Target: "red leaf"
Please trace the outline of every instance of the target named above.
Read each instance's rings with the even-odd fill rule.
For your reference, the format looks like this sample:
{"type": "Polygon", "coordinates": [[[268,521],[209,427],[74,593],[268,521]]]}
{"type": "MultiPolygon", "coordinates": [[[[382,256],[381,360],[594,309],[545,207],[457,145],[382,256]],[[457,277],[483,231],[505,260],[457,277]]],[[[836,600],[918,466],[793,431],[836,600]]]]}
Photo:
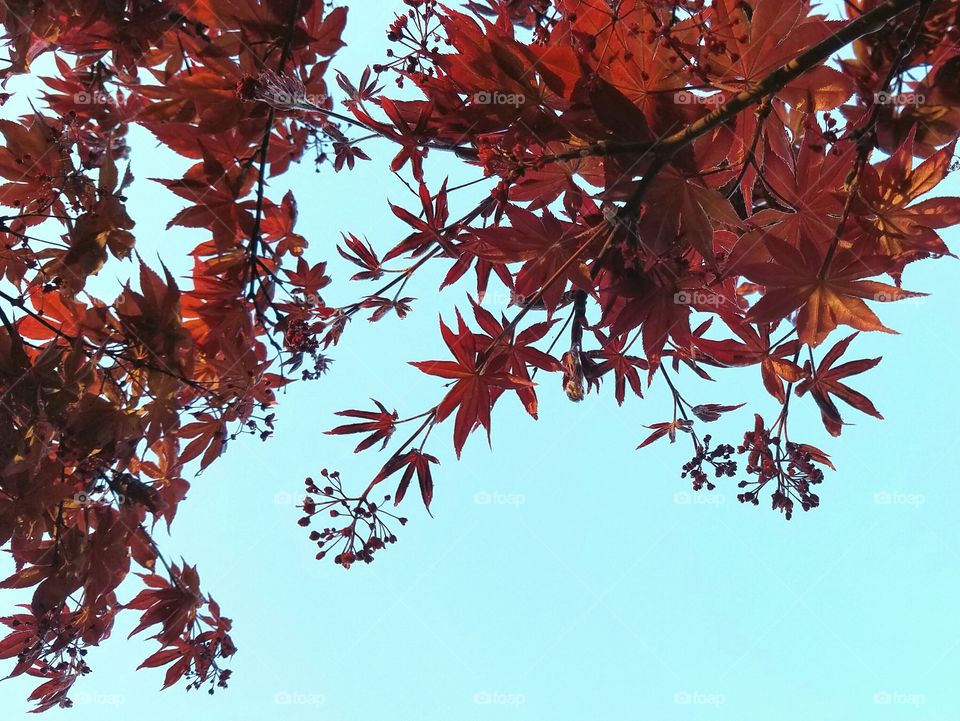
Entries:
{"type": "Polygon", "coordinates": [[[381,449],[385,447],[395,429],[395,425],[398,418],[396,410],[391,413],[378,401],[371,399],[377,406],[379,410],[374,412],[369,411],[351,410],[339,411],[335,415],[365,419],[369,422],[341,425],[325,433],[332,435],[339,435],[357,433],[370,433],[370,435],[359,443],[355,449],[356,454],[362,451],[378,442],[382,441],[381,449]]]}
{"type": "Polygon", "coordinates": [[[533,386],[533,382],[512,375],[492,364],[488,366],[479,363],[476,337],[467,327],[458,311],[458,330],[456,334],[440,320],[441,333],[456,361],[423,361],[410,363],[425,373],[457,381],[437,407],[436,422],[441,422],[455,410],[457,411],[454,427],[454,446],[458,458],[468,435],[477,427],[482,426],[490,434],[490,411],[496,399],[493,389],[516,389],[533,386]]]}
{"type": "Polygon", "coordinates": [[[804,365],[809,377],[797,385],[796,394],[800,396],[809,391],[820,408],[823,422],[828,431],[835,436],[840,435],[843,423],[840,413],[831,399],[832,394],[860,411],[879,419],[883,418],[868,398],[840,382],[841,379],[864,372],[877,365],[882,358],[866,359],[851,361],[837,366],[833,365],[846,351],[850,343],[859,334],[855,333],[836,343],[824,357],[814,373],[809,362],[804,365]]]}

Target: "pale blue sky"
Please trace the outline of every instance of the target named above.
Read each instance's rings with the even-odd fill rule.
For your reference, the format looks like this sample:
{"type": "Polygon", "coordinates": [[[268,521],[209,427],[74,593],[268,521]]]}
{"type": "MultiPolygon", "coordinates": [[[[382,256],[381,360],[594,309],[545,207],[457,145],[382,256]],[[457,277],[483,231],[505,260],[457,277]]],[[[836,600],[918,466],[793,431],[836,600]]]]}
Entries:
{"type": "MultiPolygon", "coordinates": [[[[221,720],[422,721],[625,719],[755,721],[882,719],[948,720],[960,717],[956,675],[960,663],[960,618],[954,611],[960,555],[955,501],[957,417],[956,262],[948,258],[908,268],[904,285],[932,297],[880,307],[881,319],[904,335],[862,335],[851,348],[854,357],[884,356],[883,363],[851,384],[874,399],[886,422],[848,411],[842,439],[829,439],[808,396],[791,413],[791,437],[824,447],[838,466],[821,487],[822,508],[787,521],[767,507],[740,506],[733,482],[693,497],[678,470],[692,453],[686,442],[635,451],[646,424],[669,418],[669,397],[659,385],[618,409],[609,384],[579,405],[566,400],[556,376],[541,377],[541,420],[534,423],[511,397],[494,409],[492,453],[479,434],[471,438],[458,464],[451,453],[448,421],[429,448],[441,458],[431,520],[412,493],[405,506],[411,521],[373,564],[344,571],[330,561],[318,562],[290,498],[300,499],[303,477],[336,468],[353,487],[365,484],[387,456],[351,455],[356,439],[325,436],[338,409],[365,406],[370,395],[409,416],[439,399],[442,384],[407,365],[405,361],[445,357],[435,318],[466,305],[463,288],[436,293],[437,274],[412,281],[415,312],[407,321],[353,322],[327,377],[293,387],[281,400],[277,435],[266,444],[244,437],[196,481],[163,548],[199,566],[203,584],[235,622],[232,687],[211,697],[174,688],[160,693],[163,670],[133,671],[156,643],[123,640],[136,618],[122,615],[113,638],[87,657],[95,673],[76,684],[74,710],[48,712],[51,719],[149,721],[179,717],[221,720]]],[[[327,302],[350,300],[366,288],[346,282],[352,271],[333,251],[341,230],[367,236],[381,250],[404,234],[385,200],[410,204],[413,196],[383,170],[390,149],[372,144],[375,158],[352,173],[315,175],[307,162],[269,190],[278,199],[290,184],[300,203],[299,231],[311,241],[310,260],[330,259],[333,278],[327,302]]],[[[129,194],[142,255],[150,261],[158,253],[180,274],[187,268],[180,257],[203,237],[185,229],[158,231],[180,206],[178,198],[145,179],[177,172],[146,135],[135,131],[133,167],[137,180],[129,194]]],[[[775,406],[752,371],[721,373],[713,387],[681,374],[684,395],[697,401],[750,404],[710,429],[717,438],[737,444],[756,410],[771,415],[775,406]]],[[[337,65],[353,78],[381,44],[391,3],[366,3],[353,10],[337,65]]],[[[23,718],[32,679],[20,678],[0,684],[3,718],[23,718]]],[[[434,187],[451,167],[441,160],[428,173],[434,187]]],[[[452,216],[469,209],[470,194],[453,197],[452,216]]],[[[960,232],[945,233],[956,249],[960,232]]]]}

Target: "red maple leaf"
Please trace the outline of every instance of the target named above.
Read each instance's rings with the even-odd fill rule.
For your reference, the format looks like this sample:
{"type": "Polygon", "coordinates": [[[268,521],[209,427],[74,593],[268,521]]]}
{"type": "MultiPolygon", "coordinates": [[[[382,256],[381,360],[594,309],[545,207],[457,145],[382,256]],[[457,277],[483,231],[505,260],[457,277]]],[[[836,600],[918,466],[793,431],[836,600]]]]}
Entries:
{"type": "Polygon", "coordinates": [[[357,433],[370,433],[370,435],[359,443],[355,449],[357,454],[381,440],[383,449],[394,432],[398,415],[396,411],[388,412],[384,405],[372,398],[379,411],[344,410],[336,412],[340,416],[364,419],[368,422],[345,424],[324,433],[331,435],[339,435],[357,433]]]}
{"type": "Polygon", "coordinates": [[[413,257],[423,253],[427,248],[436,243],[453,253],[446,238],[445,225],[449,216],[447,197],[447,185],[445,180],[440,190],[435,197],[431,195],[425,184],[420,183],[419,194],[422,206],[423,220],[403,208],[391,203],[390,208],[396,216],[415,229],[415,232],[408,236],[384,255],[385,262],[409,252],[413,257]]]}
{"type": "Polygon", "coordinates": [[[837,366],[833,365],[846,351],[850,343],[859,333],[854,333],[834,345],[821,361],[814,372],[809,361],[804,365],[808,378],[797,385],[796,393],[799,397],[809,391],[820,409],[824,425],[833,436],[840,436],[843,424],[841,416],[831,397],[835,396],[857,409],[879,419],[884,418],[867,397],[840,382],[844,378],[865,372],[878,364],[882,358],[864,359],[852,361],[837,366]]]}
{"type": "Polygon", "coordinates": [[[148,588],[143,590],[133,599],[124,605],[125,608],[143,610],[139,623],[130,633],[130,637],[149,627],[159,623],[161,630],[154,636],[165,645],[174,642],[192,623],[203,600],[199,590],[199,578],[195,568],[190,566],[184,566],[182,571],[176,566],[172,567],[174,583],[156,574],[139,574],[148,588]]]}
{"type": "Polygon", "coordinates": [[[767,323],[758,324],[756,328],[735,318],[726,318],[727,325],[743,342],[738,342],[732,339],[720,341],[704,338],[698,335],[693,336],[696,347],[708,355],[711,361],[723,366],[739,367],[760,364],[763,383],[767,391],[783,404],[785,399],[784,380],[792,383],[803,379],[802,369],[789,357],[796,355],[800,347],[799,341],[789,340],[775,345],[771,337],[774,327],[767,323]]]}
{"type": "MultiPolygon", "coordinates": [[[[537,419],[538,403],[529,372],[529,367],[537,368],[547,371],[559,371],[562,367],[557,359],[535,348],[531,344],[541,340],[553,325],[553,320],[534,324],[522,331],[515,338],[513,331],[504,317],[499,321],[488,311],[471,299],[476,319],[480,327],[487,335],[477,335],[480,350],[489,356],[486,361],[489,366],[502,368],[517,378],[531,383],[515,389],[528,414],[537,419]]],[[[495,387],[491,389],[493,401],[503,392],[503,388],[495,387]]]]}
{"type": "Polygon", "coordinates": [[[490,411],[496,399],[495,389],[517,389],[533,386],[532,382],[515,376],[503,370],[491,370],[479,359],[476,336],[469,329],[457,310],[458,328],[456,334],[440,320],[441,335],[456,360],[452,361],[430,361],[410,362],[424,373],[456,381],[437,407],[436,412],[436,422],[442,422],[455,410],[457,411],[454,428],[454,446],[458,458],[468,435],[478,426],[486,428],[489,441],[490,427],[490,411]]]}
{"type": "Polygon", "coordinates": [[[394,495],[394,506],[398,505],[404,498],[414,473],[416,473],[423,502],[428,511],[433,497],[433,482],[429,465],[439,463],[438,459],[419,450],[412,450],[400,455],[395,455],[387,462],[371,483],[371,487],[397,472],[402,468],[405,469],[394,495]]]}
{"type": "Polygon", "coordinates": [[[751,321],[774,322],[799,309],[796,323],[800,342],[813,346],[819,345],[838,325],[847,325],[859,330],[895,332],[884,326],[863,299],[886,302],[924,295],[869,279],[894,268],[895,262],[887,256],[867,255],[852,249],[840,248],[835,253],[825,272],[820,274],[827,256],[810,241],[801,237],[799,249],[770,235],[766,243],[774,262],[745,264],[741,269],[743,276],[766,287],[764,295],[747,313],[751,321]]]}
{"type": "Polygon", "coordinates": [[[588,357],[599,360],[591,369],[591,376],[598,378],[612,370],[615,376],[615,396],[619,406],[625,401],[626,386],[628,382],[633,391],[637,396],[642,397],[642,386],[638,370],[649,370],[649,365],[644,359],[627,354],[627,335],[622,335],[609,338],[600,331],[595,329],[594,334],[601,345],[601,349],[588,352],[588,357]]]}

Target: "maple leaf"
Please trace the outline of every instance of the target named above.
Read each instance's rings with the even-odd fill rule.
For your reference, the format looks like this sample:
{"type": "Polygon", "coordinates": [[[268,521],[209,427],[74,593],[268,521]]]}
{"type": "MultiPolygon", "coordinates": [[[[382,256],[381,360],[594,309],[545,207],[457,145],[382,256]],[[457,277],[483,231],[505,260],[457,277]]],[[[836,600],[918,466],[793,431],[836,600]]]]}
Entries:
{"type": "Polygon", "coordinates": [[[366,432],[371,434],[358,444],[354,452],[358,453],[382,440],[381,449],[385,448],[396,427],[396,423],[399,417],[396,411],[390,412],[377,400],[371,398],[378,408],[378,411],[370,411],[352,410],[338,411],[335,415],[364,419],[368,422],[348,424],[339,426],[325,433],[329,435],[339,435],[366,432]]]}
{"type": "Polygon", "coordinates": [[[430,463],[439,464],[438,458],[418,450],[412,450],[400,455],[395,455],[387,462],[371,483],[371,487],[379,483],[403,468],[404,472],[394,495],[394,506],[398,505],[404,498],[414,473],[416,473],[423,503],[428,512],[433,496],[433,482],[430,467],[430,463]]]}
{"type": "Polygon", "coordinates": [[[666,252],[678,243],[688,244],[704,257],[712,261],[714,253],[714,223],[736,228],[742,223],[729,200],[715,190],[708,187],[698,178],[688,178],[671,166],[663,170],[645,200],[648,210],[641,215],[637,225],[637,232],[642,243],[654,254],[666,252]]]}
{"type": "Polygon", "coordinates": [[[189,438],[193,439],[180,454],[179,463],[183,464],[188,462],[203,453],[200,465],[201,469],[205,468],[222,453],[226,440],[226,429],[223,421],[208,414],[204,413],[198,416],[196,421],[185,425],[180,428],[178,436],[182,438],[189,438]]]}
{"type": "Polygon", "coordinates": [[[415,232],[408,236],[384,255],[384,262],[409,252],[412,257],[419,255],[436,242],[447,250],[451,250],[446,238],[445,225],[449,216],[447,197],[447,185],[445,180],[435,198],[430,193],[425,184],[420,183],[419,194],[423,209],[423,219],[417,217],[408,211],[390,203],[390,208],[396,216],[415,229],[415,232]]]}
{"type": "Polygon", "coordinates": [[[213,234],[215,245],[222,251],[230,250],[243,230],[252,227],[252,216],[238,201],[252,189],[253,177],[238,167],[227,168],[203,147],[203,162],[193,166],[181,180],[171,180],[155,179],[192,204],[168,222],[167,228],[179,225],[190,227],[208,228],[213,234]]]}
{"type": "Polygon", "coordinates": [[[406,117],[399,103],[381,97],[379,105],[391,122],[393,126],[378,122],[354,103],[351,108],[359,121],[396,142],[401,148],[390,164],[390,169],[396,173],[409,162],[415,179],[422,184],[423,178],[423,161],[427,151],[421,147],[421,140],[427,133],[428,124],[433,111],[433,103],[420,103],[415,118],[406,117]]]}
{"type": "Polygon", "coordinates": [[[6,142],[0,149],[0,177],[8,181],[0,185],[0,206],[23,208],[25,212],[42,208],[52,201],[51,212],[64,213],[63,202],[56,195],[52,195],[46,178],[61,178],[70,167],[67,154],[60,152],[58,135],[51,131],[46,118],[38,114],[23,123],[5,119],[0,120],[0,131],[6,142]]]}
{"type": "Polygon", "coordinates": [[[841,217],[844,204],[844,184],[854,161],[853,153],[838,145],[828,146],[825,130],[814,122],[805,125],[796,141],[796,147],[786,142],[786,147],[772,147],[763,154],[762,182],[757,185],[756,192],[770,197],[743,223],[748,229],[729,253],[728,266],[737,270],[744,263],[770,261],[766,240],[770,235],[799,248],[801,238],[809,239],[820,247],[830,243],[835,233],[836,224],[824,220],[841,217]]]}
{"type": "Polygon", "coordinates": [[[794,383],[804,378],[802,369],[788,357],[797,355],[801,344],[795,340],[774,344],[771,338],[774,327],[770,324],[765,323],[754,326],[734,318],[726,318],[729,327],[743,342],[733,340],[717,341],[694,334],[694,342],[697,348],[707,354],[711,362],[724,366],[740,367],[760,364],[762,379],[765,389],[781,403],[785,401],[784,381],[794,383]]]}
{"type": "Polygon", "coordinates": [[[520,297],[530,297],[541,291],[544,305],[551,313],[560,304],[569,283],[585,289],[592,285],[585,261],[571,259],[578,251],[589,256],[591,243],[584,248],[585,234],[576,224],[562,222],[546,209],[539,215],[511,205],[506,212],[511,223],[510,227],[496,227],[473,231],[472,236],[464,245],[464,250],[480,258],[496,264],[519,262],[524,264],[515,275],[514,290],[520,297]],[[560,277],[547,288],[545,283],[559,273],[560,277]]]}
{"type": "Polygon", "coordinates": [[[139,470],[159,487],[156,493],[160,514],[166,520],[168,531],[176,513],[178,504],[185,496],[191,484],[182,477],[182,465],[177,456],[177,440],[172,436],[155,441],[153,448],[158,461],[140,461],[136,466],[135,470],[139,470]]]}
{"type": "Polygon", "coordinates": [[[74,674],[53,672],[53,678],[41,684],[28,696],[28,700],[37,702],[37,706],[32,711],[38,713],[52,708],[58,705],[66,699],[66,695],[78,677],[74,674]]]}
{"type": "Polygon", "coordinates": [[[288,252],[295,256],[301,256],[308,244],[305,238],[294,231],[298,213],[297,204],[292,192],[288,191],[284,196],[280,205],[268,201],[264,203],[263,216],[260,227],[263,238],[266,242],[276,243],[276,252],[278,256],[282,256],[288,252]]]}
{"type": "Polygon", "coordinates": [[[869,165],[865,166],[857,200],[858,211],[854,216],[875,240],[879,253],[895,258],[902,265],[930,254],[945,255],[950,251],[935,230],[960,223],[960,199],[940,197],[930,198],[911,205],[913,201],[931,190],[944,179],[949,171],[955,148],[955,141],[941,149],[913,168],[915,127],[894,154],[878,166],[869,165]]]}
{"type": "Polygon", "coordinates": [[[844,378],[862,373],[876,366],[881,361],[880,357],[846,362],[838,366],[833,365],[843,356],[852,340],[859,334],[854,333],[835,344],[823,358],[814,371],[809,361],[804,365],[808,378],[798,384],[795,392],[800,397],[809,391],[821,410],[822,422],[832,436],[840,436],[843,424],[842,418],[831,396],[835,396],[860,411],[879,419],[884,419],[867,397],[840,382],[844,378]]]}
{"type": "Polygon", "coordinates": [[[725,405],[710,403],[706,404],[700,404],[691,408],[691,412],[700,420],[706,422],[713,422],[719,419],[725,413],[733,411],[743,407],[745,403],[733,405],[725,405]]]}
{"type": "Polygon", "coordinates": [[[30,301],[38,313],[34,315],[27,315],[18,324],[18,332],[25,337],[40,340],[55,338],[59,333],[69,337],[75,337],[83,327],[86,313],[84,304],[59,293],[43,293],[39,286],[33,286],[30,291],[30,301]]]}
{"type": "Polygon", "coordinates": [[[440,320],[441,335],[454,357],[455,361],[420,361],[409,363],[427,374],[456,381],[436,408],[436,422],[442,422],[455,410],[457,411],[454,427],[454,446],[458,459],[468,434],[479,425],[486,429],[489,441],[490,431],[490,411],[495,400],[494,389],[518,389],[535,385],[531,381],[520,378],[503,371],[486,368],[478,358],[477,340],[457,310],[458,327],[456,334],[440,320]]]}
{"type": "Polygon", "coordinates": [[[133,291],[128,282],[114,304],[114,309],[130,346],[143,348],[159,367],[169,370],[174,369],[187,370],[190,366],[189,356],[193,343],[189,333],[182,322],[181,311],[181,293],[168,269],[163,267],[164,279],[141,261],[140,266],[140,292],[133,291]]]}
{"type": "Polygon", "coordinates": [[[314,51],[321,55],[331,56],[347,44],[341,38],[346,25],[348,12],[348,7],[338,7],[331,9],[329,13],[325,13],[325,8],[321,6],[315,6],[312,10],[313,16],[313,22],[306,23],[312,36],[314,51]]]}
{"type": "Polygon", "coordinates": [[[598,379],[605,374],[612,370],[615,376],[615,396],[619,406],[624,403],[627,382],[636,395],[642,398],[642,386],[638,370],[649,370],[649,365],[645,360],[635,356],[627,355],[627,336],[623,335],[609,338],[599,330],[594,330],[594,335],[601,344],[601,349],[589,352],[588,357],[599,360],[590,370],[589,377],[598,379]]]}
{"type": "Polygon", "coordinates": [[[381,320],[389,311],[394,310],[400,319],[404,319],[411,310],[410,303],[416,299],[410,297],[406,297],[393,299],[385,298],[381,296],[372,296],[366,298],[360,303],[360,307],[375,309],[367,320],[374,322],[381,320]]]}
{"type": "Polygon", "coordinates": [[[820,270],[824,262],[824,255],[813,243],[802,238],[798,249],[774,237],[769,237],[766,243],[774,262],[746,264],[741,269],[743,276],[766,287],[765,295],[749,310],[748,319],[752,321],[771,322],[782,318],[799,309],[796,324],[800,342],[816,347],[839,325],[847,325],[860,330],[896,333],[884,325],[862,299],[887,302],[925,295],[871,280],[863,280],[893,269],[893,260],[884,256],[865,256],[846,248],[838,249],[822,278],[820,270]]]}
{"type": "MultiPolygon", "coordinates": [[[[479,348],[485,355],[487,364],[493,367],[501,367],[514,377],[531,384],[518,387],[516,391],[527,412],[534,418],[538,418],[538,401],[532,382],[528,367],[532,367],[547,371],[560,371],[560,363],[553,357],[535,348],[531,344],[541,340],[553,325],[555,321],[547,321],[531,325],[514,337],[514,331],[510,328],[505,316],[499,322],[492,314],[470,298],[478,324],[486,335],[478,335],[479,348]]],[[[503,388],[495,387],[491,389],[491,404],[503,392],[503,388]]]]}
{"type": "Polygon", "coordinates": [[[692,422],[685,419],[677,419],[670,422],[661,422],[646,426],[644,427],[654,430],[648,437],[637,446],[637,450],[643,448],[664,437],[668,437],[671,443],[675,442],[677,431],[688,433],[692,433],[692,422]]]}
{"type": "Polygon", "coordinates": [[[641,327],[641,340],[650,375],[658,368],[667,342],[672,339],[678,347],[689,346],[691,333],[690,326],[691,306],[677,301],[684,296],[677,285],[657,285],[644,275],[630,275],[606,286],[601,285],[600,296],[603,313],[600,324],[609,326],[612,334],[616,337],[622,336],[637,327],[641,327]]]}
{"type": "Polygon", "coordinates": [[[0,620],[9,625],[8,621],[16,621],[17,623],[13,631],[0,641],[0,659],[5,659],[17,656],[28,649],[34,642],[36,637],[34,629],[29,628],[27,619],[32,619],[32,616],[27,616],[21,613],[21,618],[9,617],[0,620]]]}
{"type": "Polygon", "coordinates": [[[298,259],[296,272],[284,268],[284,272],[292,283],[309,299],[318,299],[320,290],[328,285],[331,279],[325,274],[326,268],[326,262],[321,262],[311,266],[302,257],[298,259]]]}
{"type": "MultiPolygon", "coordinates": [[[[742,83],[749,85],[811,46],[838,31],[843,25],[842,21],[828,20],[822,15],[808,15],[809,6],[801,0],[756,0],[749,5],[721,4],[716,6],[717,23],[729,52],[716,58],[717,70],[722,77],[731,79],[724,84],[742,83]]],[[[848,99],[854,90],[854,84],[848,76],[831,67],[819,65],[789,83],[777,93],[778,97],[806,113],[834,109],[848,99]]]]}
{"type": "Polygon", "coordinates": [[[337,71],[336,75],[337,83],[348,95],[348,99],[347,103],[355,105],[357,102],[371,100],[381,92],[383,86],[377,86],[377,79],[371,80],[371,68],[367,67],[362,73],[358,88],[341,71],[337,71]]]}
{"type": "Polygon", "coordinates": [[[341,234],[348,249],[352,254],[345,251],[338,245],[337,250],[340,255],[350,262],[365,269],[353,275],[350,280],[376,280],[383,276],[383,271],[381,267],[381,263],[369,242],[362,241],[353,235],[341,234]]]}
{"type": "Polygon", "coordinates": [[[360,148],[347,142],[334,142],[333,147],[335,155],[334,168],[338,173],[345,167],[350,170],[354,169],[357,159],[370,161],[370,157],[360,148]]]}
{"type": "Polygon", "coordinates": [[[193,621],[202,602],[199,590],[199,578],[195,568],[185,565],[182,570],[176,566],[172,567],[175,583],[171,583],[161,576],[154,574],[138,574],[148,587],[123,606],[126,608],[144,611],[137,626],[130,632],[129,638],[154,624],[161,624],[161,630],[154,636],[165,645],[174,642],[193,621]]]}

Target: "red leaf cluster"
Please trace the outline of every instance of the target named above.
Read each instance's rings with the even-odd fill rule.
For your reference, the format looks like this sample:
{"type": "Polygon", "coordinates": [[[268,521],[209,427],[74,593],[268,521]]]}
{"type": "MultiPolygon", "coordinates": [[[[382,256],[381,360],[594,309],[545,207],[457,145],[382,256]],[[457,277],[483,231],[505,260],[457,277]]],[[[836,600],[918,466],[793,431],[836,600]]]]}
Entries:
{"type": "Polygon", "coordinates": [[[311,148],[322,158],[340,136],[305,121],[301,106],[329,108],[324,71],[341,42],[347,11],[311,1],[110,3],[93,0],[83,3],[2,4],[0,15],[8,57],[0,73],[5,85],[47,53],[54,69],[26,117],[0,120],[0,493],[0,541],[11,554],[18,571],[1,585],[10,588],[35,587],[29,612],[3,619],[12,632],[0,642],[4,658],[16,658],[15,675],[30,674],[44,681],[31,696],[39,710],[70,704],[68,693],[75,679],[88,672],[86,650],[106,639],[121,609],[144,610],[137,631],[152,628],[163,647],[142,665],[169,666],[165,686],[187,676],[192,687],[225,685],[230,672],[217,665],[233,653],[229,621],[200,589],[196,569],[166,563],[151,532],[159,519],[171,524],[189,486],[186,475],[211,465],[238,433],[272,434],[274,392],[287,382],[288,359],[270,352],[276,334],[295,335],[295,352],[312,357],[317,372],[326,362],[312,344],[315,324],[332,315],[317,294],[329,281],[322,264],[305,264],[306,239],[296,231],[297,206],[292,192],[275,201],[265,195],[267,177],[281,174],[311,148]],[[136,252],[139,233],[162,234],[163,228],[137,228],[125,205],[132,183],[129,138],[134,125],[150,130],[162,146],[193,163],[182,176],[157,179],[184,204],[169,223],[199,234],[186,281],[148,267],[136,252]],[[108,263],[139,266],[117,298],[103,300],[90,294],[91,281],[108,263]],[[142,568],[145,588],[129,605],[118,604],[115,590],[131,571],[131,560],[142,568]]]}

